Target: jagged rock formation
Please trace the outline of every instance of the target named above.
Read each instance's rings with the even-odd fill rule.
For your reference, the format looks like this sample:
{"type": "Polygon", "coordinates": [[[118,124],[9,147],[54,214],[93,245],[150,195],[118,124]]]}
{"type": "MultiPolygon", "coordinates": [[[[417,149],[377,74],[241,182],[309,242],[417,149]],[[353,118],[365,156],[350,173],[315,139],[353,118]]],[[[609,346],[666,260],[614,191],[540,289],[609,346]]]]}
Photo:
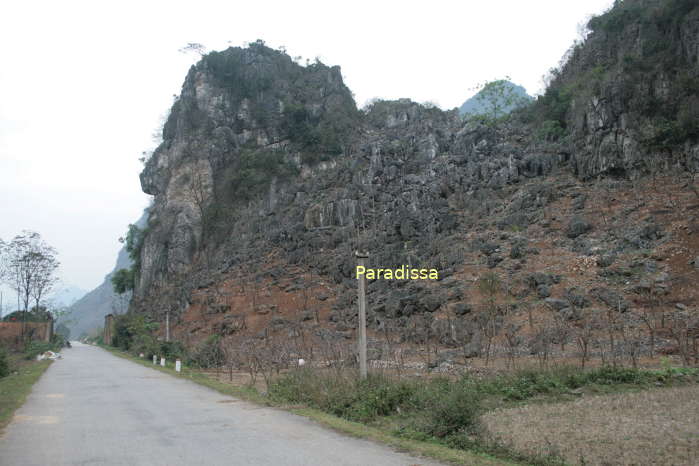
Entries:
{"type": "Polygon", "coordinates": [[[153,234],[147,235],[143,249],[143,265],[137,290],[137,294],[168,272],[188,270],[196,251],[204,249],[205,235],[213,235],[229,212],[245,202],[251,202],[265,193],[265,209],[272,210],[282,200],[286,203],[291,193],[281,184],[283,180],[296,174],[302,163],[336,155],[344,150],[344,144],[358,117],[352,95],[342,82],[339,67],[330,68],[318,63],[305,68],[293,62],[288,56],[257,43],[246,49],[233,49],[208,55],[189,72],[179,99],[173,107],[163,131],[163,143],[148,162],[141,176],[144,192],[154,195],[156,200],[149,222],[153,234]]]}
{"type": "Polygon", "coordinates": [[[699,89],[697,82],[699,71],[699,11],[695,2],[690,0],[636,0],[619,2],[610,11],[591,20],[589,24],[591,32],[586,41],[571,47],[567,63],[554,78],[539,107],[547,121],[541,123],[549,129],[557,124],[570,130],[572,167],[578,178],[587,179],[600,175],[630,177],[664,168],[672,164],[687,163],[692,170],[699,168],[699,147],[695,144],[699,132],[699,89]]]}
{"type": "MultiPolygon", "coordinates": [[[[678,62],[671,78],[653,70],[654,79],[628,88],[617,84],[627,55],[647,41],[633,20],[624,19],[618,34],[639,38],[624,42],[602,26],[628,8],[655,9],[661,2],[627,1],[595,21],[589,40],[575,51],[545,96],[501,126],[493,127],[461,120],[456,110],[445,112],[405,100],[377,102],[363,112],[358,111],[337,67],[297,65],[291,58],[260,43],[209,54],[191,69],[163,130],[163,141],[141,174],[142,189],[155,197],[139,251],[141,260],[132,309],[160,316],[167,308],[179,315],[188,335],[201,331],[203,324],[192,315],[225,314],[213,332],[236,332],[231,322],[243,314],[255,314],[256,329],[282,330],[291,318],[305,322],[311,305],[316,311],[315,324],[342,333],[354,327],[354,250],[371,251],[370,266],[395,267],[404,264],[440,269],[439,282],[377,281],[369,285],[371,328],[415,328],[414,318],[428,319],[427,332],[446,345],[465,338],[473,303],[479,299],[471,283],[486,270],[497,270],[517,300],[546,299],[552,309],[574,319],[581,305],[621,306],[620,276],[654,276],[664,269],[638,253],[667,245],[672,235],[645,209],[652,205],[618,201],[632,190],[622,181],[695,160],[698,147],[690,128],[679,141],[644,138],[642,127],[652,121],[640,117],[626,94],[649,92],[665,105],[661,91],[677,81],[680,70],[696,85],[696,7],[672,10],[672,21],[652,29],[673,44],[662,50],[678,62]],[[605,79],[592,86],[588,77],[605,62],[605,79]],[[597,175],[613,175],[608,184],[590,184],[597,175]],[[643,164],[658,159],[662,164],[643,164]]],[[[407,337],[419,342],[427,337],[414,332],[407,337]]]]}

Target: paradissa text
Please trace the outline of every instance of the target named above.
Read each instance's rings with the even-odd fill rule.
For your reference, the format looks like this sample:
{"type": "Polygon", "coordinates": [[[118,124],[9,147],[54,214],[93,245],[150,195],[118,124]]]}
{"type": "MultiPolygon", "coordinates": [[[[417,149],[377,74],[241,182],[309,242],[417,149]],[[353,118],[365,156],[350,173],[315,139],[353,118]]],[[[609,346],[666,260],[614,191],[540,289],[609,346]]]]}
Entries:
{"type": "Polygon", "coordinates": [[[380,279],[391,280],[395,279],[426,280],[438,280],[438,272],[436,269],[414,268],[403,264],[400,268],[394,269],[377,268],[379,269],[368,268],[364,266],[356,266],[356,278],[358,279],[362,276],[369,280],[380,279]]]}

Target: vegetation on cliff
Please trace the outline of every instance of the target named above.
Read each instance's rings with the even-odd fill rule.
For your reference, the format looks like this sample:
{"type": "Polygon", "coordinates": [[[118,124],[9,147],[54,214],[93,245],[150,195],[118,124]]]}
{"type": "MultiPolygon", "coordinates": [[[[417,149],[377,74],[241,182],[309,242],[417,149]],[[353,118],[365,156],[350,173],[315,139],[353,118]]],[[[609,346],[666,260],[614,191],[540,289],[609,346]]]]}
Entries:
{"type": "MultiPolygon", "coordinates": [[[[333,284],[334,303],[325,305],[332,318],[328,326],[354,327],[352,249],[370,249],[375,266],[388,267],[407,263],[439,268],[443,280],[433,285],[372,283],[369,288],[373,329],[424,327],[412,340],[434,339],[447,346],[457,341],[486,338],[476,319],[461,309],[480,307],[473,291],[452,292],[466,276],[482,277],[489,269],[500,276],[516,305],[498,310],[501,315],[542,304],[535,299],[559,299],[558,310],[576,309],[575,301],[610,307],[611,296],[628,294],[602,272],[576,293],[576,277],[567,274],[553,283],[545,278],[531,286],[529,276],[549,266],[538,257],[542,247],[607,266],[612,260],[637,261],[630,256],[661,246],[668,238],[661,225],[646,217],[639,204],[613,202],[627,187],[600,181],[599,186],[585,183],[598,177],[620,180],[659,175],[679,161],[685,177],[697,172],[693,154],[696,118],[691,117],[696,68],[691,21],[697,13],[689,2],[623,1],[590,22],[587,35],[572,47],[544,94],[506,120],[490,125],[406,100],[375,102],[359,113],[337,67],[328,67],[319,62],[304,67],[260,42],[205,55],[190,71],[163,131],[164,141],[141,173],[144,190],[155,196],[149,230],[129,232],[135,272],[117,276],[119,289],[135,288],[134,309],[151,310],[163,299],[180,314],[195,307],[231,309],[227,280],[246,280],[278,286],[279,278],[292,264],[333,284]],[[197,301],[202,288],[212,297],[197,301]],[[449,326],[445,320],[453,311],[458,314],[449,326]],[[569,300],[568,295],[585,296],[583,301],[569,300]]],[[[659,273],[657,266],[646,265],[646,276],[659,273]]]]}
{"type": "Polygon", "coordinates": [[[697,35],[693,25],[697,18],[696,3],[690,0],[648,1],[619,1],[605,13],[590,19],[585,37],[570,48],[560,68],[552,70],[550,85],[532,108],[526,112],[527,118],[536,123],[544,139],[555,140],[568,133],[578,138],[597,130],[617,127],[626,132],[633,132],[643,147],[650,151],[670,152],[675,151],[688,141],[696,141],[699,134],[698,112],[699,78],[696,71],[696,53],[697,35]]]}

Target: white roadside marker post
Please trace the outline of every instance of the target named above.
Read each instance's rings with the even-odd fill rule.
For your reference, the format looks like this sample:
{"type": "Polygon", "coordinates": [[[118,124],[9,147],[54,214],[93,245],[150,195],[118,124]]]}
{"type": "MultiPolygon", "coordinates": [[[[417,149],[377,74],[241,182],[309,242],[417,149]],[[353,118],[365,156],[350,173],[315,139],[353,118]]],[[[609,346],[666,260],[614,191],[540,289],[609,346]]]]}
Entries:
{"type": "Polygon", "coordinates": [[[165,358],[163,357],[161,357],[160,361],[160,365],[163,367],[165,367],[165,358]]]}
{"type": "Polygon", "coordinates": [[[157,356],[155,355],[153,355],[152,360],[154,365],[157,364],[157,356]]]}
{"type": "Polygon", "coordinates": [[[176,359],[175,366],[176,373],[177,372],[181,372],[181,363],[180,359],[176,359]]]}

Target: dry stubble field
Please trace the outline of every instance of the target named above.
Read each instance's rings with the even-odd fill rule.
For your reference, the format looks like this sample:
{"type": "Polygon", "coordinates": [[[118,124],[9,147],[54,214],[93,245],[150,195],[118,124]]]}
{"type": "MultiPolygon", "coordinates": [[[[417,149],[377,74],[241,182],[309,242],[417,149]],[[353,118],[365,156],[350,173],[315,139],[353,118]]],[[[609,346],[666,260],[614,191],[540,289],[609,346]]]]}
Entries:
{"type": "Polygon", "coordinates": [[[534,454],[557,452],[570,464],[613,465],[699,465],[699,386],[688,386],[582,398],[576,401],[551,404],[533,404],[518,408],[496,410],[483,416],[483,423],[489,434],[518,451],[534,454]]]}

